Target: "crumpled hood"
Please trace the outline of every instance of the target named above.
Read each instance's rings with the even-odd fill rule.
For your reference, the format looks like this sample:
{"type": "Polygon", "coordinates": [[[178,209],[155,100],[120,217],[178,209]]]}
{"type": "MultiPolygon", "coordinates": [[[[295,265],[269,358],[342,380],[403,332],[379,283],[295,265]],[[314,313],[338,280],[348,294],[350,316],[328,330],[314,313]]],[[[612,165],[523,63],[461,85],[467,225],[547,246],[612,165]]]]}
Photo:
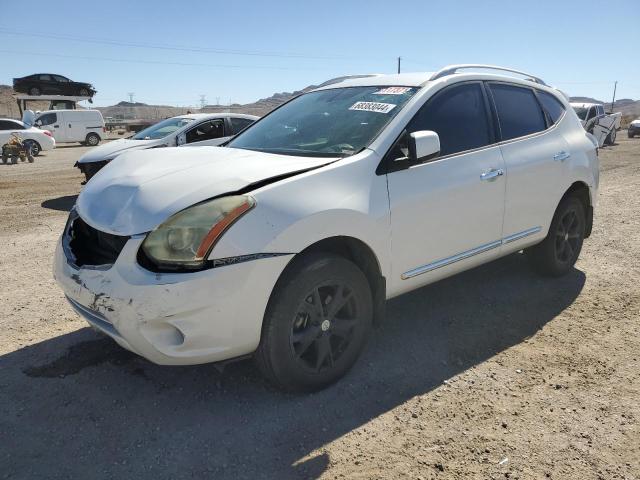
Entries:
{"type": "Polygon", "coordinates": [[[77,163],[81,164],[97,162],[107,160],[111,160],[118,155],[125,152],[133,150],[147,149],[162,144],[165,139],[155,140],[141,140],[120,139],[108,142],[90,149],[88,152],[81,156],[77,163]]]}
{"type": "Polygon", "coordinates": [[[151,231],[173,214],[196,203],[230,192],[237,191],[259,181],[324,165],[333,162],[338,158],[297,157],[221,147],[199,147],[183,148],[175,147],[125,153],[101,169],[87,184],[77,199],[76,210],[83,220],[95,228],[116,235],[128,236],[151,231]]]}

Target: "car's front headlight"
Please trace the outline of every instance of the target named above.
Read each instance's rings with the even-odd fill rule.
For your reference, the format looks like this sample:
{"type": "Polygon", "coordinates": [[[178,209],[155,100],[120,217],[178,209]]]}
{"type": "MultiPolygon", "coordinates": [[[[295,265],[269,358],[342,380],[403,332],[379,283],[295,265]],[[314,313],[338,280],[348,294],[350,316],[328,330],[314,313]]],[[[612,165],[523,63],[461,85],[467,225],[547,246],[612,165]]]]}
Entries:
{"type": "Polygon", "coordinates": [[[255,201],[251,196],[241,195],[234,195],[215,199],[198,204],[176,213],[154,230],[150,232],[142,243],[141,250],[149,261],[157,268],[161,270],[178,270],[183,269],[196,270],[204,267],[208,256],[216,242],[231,225],[255,205],[255,201]]]}

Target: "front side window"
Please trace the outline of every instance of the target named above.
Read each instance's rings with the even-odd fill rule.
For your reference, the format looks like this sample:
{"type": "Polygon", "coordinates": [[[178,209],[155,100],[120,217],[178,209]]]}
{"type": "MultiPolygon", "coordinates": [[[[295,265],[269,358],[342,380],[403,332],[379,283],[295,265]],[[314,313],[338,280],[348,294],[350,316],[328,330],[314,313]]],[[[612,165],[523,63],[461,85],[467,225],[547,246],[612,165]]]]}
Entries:
{"type": "Polygon", "coordinates": [[[192,118],[183,118],[180,117],[176,118],[169,118],[147,128],[139,132],[131,138],[135,140],[144,140],[161,139],[184,127],[195,120],[192,118]]]}
{"type": "Polygon", "coordinates": [[[586,119],[588,109],[584,107],[573,106],[574,110],[579,119],[585,121],[586,119]]]}
{"type": "Polygon", "coordinates": [[[547,113],[550,119],[553,124],[557,123],[557,122],[563,114],[565,110],[561,102],[552,95],[546,92],[538,91],[537,94],[541,104],[547,113]]]}
{"type": "Polygon", "coordinates": [[[228,147],[246,149],[279,154],[322,157],[345,157],[356,153],[367,147],[419,89],[411,87],[385,87],[367,86],[365,87],[346,87],[312,92],[299,96],[271,113],[241,133],[227,145],[228,147]]]}
{"type": "Polygon", "coordinates": [[[70,81],[66,78],[58,75],[53,75],[54,80],[58,82],[61,82],[66,83],[70,81]]]}
{"type": "Polygon", "coordinates": [[[407,140],[409,134],[417,131],[430,130],[438,134],[440,141],[440,155],[445,156],[482,147],[491,144],[491,134],[482,87],[479,83],[454,86],[438,93],[422,107],[409,123],[405,132],[394,148],[396,157],[406,156],[408,152],[407,140]]]}
{"type": "Polygon", "coordinates": [[[490,87],[494,100],[503,141],[525,136],[546,130],[546,125],[543,113],[533,91],[529,88],[500,84],[491,84],[490,87]]]}
{"type": "Polygon", "coordinates": [[[51,125],[57,122],[57,114],[55,113],[46,113],[48,114],[44,114],[37,119],[37,122],[41,125],[51,125]]]}
{"type": "Polygon", "coordinates": [[[213,120],[211,121],[204,122],[189,130],[186,134],[186,143],[191,143],[224,137],[224,124],[222,120],[213,120]]]}

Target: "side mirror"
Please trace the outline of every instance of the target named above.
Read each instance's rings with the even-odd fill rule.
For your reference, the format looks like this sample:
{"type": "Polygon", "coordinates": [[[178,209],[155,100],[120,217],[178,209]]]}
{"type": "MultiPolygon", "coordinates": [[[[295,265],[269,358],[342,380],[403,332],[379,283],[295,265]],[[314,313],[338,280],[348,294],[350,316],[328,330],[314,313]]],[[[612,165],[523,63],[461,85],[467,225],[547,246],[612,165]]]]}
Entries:
{"type": "Polygon", "coordinates": [[[186,134],[183,133],[179,135],[178,136],[176,140],[176,145],[179,146],[186,144],[186,134]]]}
{"type": "Polygon", "coordinates": [[[437,157],[440,152],[440,142],[438,134],[433,131],[419,131],[410,133],[408,143],[408,157],[411,162],[423,162],[437,157]]]}

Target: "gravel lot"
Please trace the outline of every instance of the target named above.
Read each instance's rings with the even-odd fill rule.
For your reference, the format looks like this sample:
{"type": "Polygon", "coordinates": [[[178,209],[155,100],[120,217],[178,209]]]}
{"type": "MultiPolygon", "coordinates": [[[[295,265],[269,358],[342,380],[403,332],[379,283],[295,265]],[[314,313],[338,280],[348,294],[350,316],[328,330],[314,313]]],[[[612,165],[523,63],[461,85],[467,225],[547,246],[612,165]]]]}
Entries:
{"type": "Polygon", "coordinates": [[[390,301],[387,323],[376,329],[364,356],[343,382],[315,395],[284,395],[265,384],[250,361],[238,362],[220,371],[214,366],[159,367],[129,353],[94,333],[73,313],[51,278],[51,263],[54,246],[79,189],[81,176],[72,166],[86,147],[60,147],[37,158],[35,164],[0,165],[0,328],[0,478],[40,479],[75,478],[199,479],[374,478],[471,478],[640,479],[640,139],[630,140],[621,132],[618,145],[601,150],[601,191],[594,230],[575,269],[563,279],[545,280],[530,272],[522,255],[515,255],[390,301]]]}

